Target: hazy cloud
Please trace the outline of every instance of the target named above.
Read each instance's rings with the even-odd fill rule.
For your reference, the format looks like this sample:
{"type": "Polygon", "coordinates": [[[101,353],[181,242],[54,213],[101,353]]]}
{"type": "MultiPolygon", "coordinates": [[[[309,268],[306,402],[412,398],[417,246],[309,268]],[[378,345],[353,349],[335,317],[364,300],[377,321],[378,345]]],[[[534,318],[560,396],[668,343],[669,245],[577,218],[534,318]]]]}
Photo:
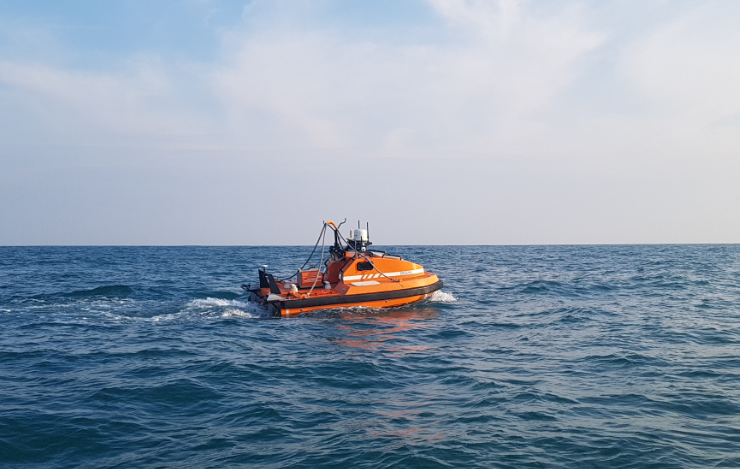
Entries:
{"type": "MultiPolygon", "coordinates": [[[[0,117],[8,170],[23,167],[24,144],[91,144],[111,148],[135,147],[149,159],[190,158],[212,167],[214,155],[228,158],[233,169],[249,171],[255,161],[306,161],[312,178],[320,175],[312,168],[329,160],[354,165],[371,160],[376,169],[405,167],[403,161],[430,161],[424,176],[439,194],[440,208],[457,212],[473,199],[487,206],[512,206],[481,226],[506,223],[489,241],[469,236],[456,238],[452,230],[427,221],[432,242],[601,242],[737,240],[738,222],[718,219],[740,209],[740,193],[726,177],[739,170],[740,138],[736,118],[740,113],[740,35],[734,21],[740,8],[728,0],[699,3],[628,2],[619,7],[589,1],[545,2],[535,1],[427,0],[437,22],[425,24],[358,27],[350,31],[331,13],[331,2],[250,2],[239,25],[212,26],[219,45],[211,60],[144,50],[120,55],[99,65],[77,65],[41,58],[19,59],[17,54],[0,54],[0,117]],[[470,171],[487,173],[509,191],[469,188],[470,171]],[[599,219],[597,206],[608,207],[612,216],[584,228],[581,224],[599,219]],[[479,162],[468,168],[456,170],[453,162],[479,162]],[[524,192],[513,198],[515,180],[524,192]],[[534,214],[544,225],[534,224],[526,213],[534,214]],[[701,219],[705,229],[694,228],[702,211],[701,219]]],[[[209,22],[217,20],[218,2],[200,2],[209,22]]],[[[462,218],[477,211],[471,208],[454,216],[462,218]]],[[[380,195],[375,203],[382,206],[391,199],[380,195]]],[[[323,218],[319,207],[306,214],[323,218]]],[[[390,242],[415,242],[399,238],[390,242]]]]}

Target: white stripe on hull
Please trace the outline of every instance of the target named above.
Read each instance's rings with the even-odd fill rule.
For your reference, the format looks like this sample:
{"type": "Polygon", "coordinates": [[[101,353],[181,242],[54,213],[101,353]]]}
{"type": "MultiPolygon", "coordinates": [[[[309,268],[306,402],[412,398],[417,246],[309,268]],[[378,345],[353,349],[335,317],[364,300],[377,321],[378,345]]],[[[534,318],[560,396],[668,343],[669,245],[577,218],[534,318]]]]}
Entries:
{"type": "Polygon", "coordinates": [[[342,280],[346,281],[361,280],[373,278],[377,278],[382,276],[391,277],[401,276],[412,275],[420,274],[425,272],[424,268],[419,268],[421,269],[416,269],[407,271],[387,273],[382,274],[369,274],[348,276],[344,276],[342,280]]]}

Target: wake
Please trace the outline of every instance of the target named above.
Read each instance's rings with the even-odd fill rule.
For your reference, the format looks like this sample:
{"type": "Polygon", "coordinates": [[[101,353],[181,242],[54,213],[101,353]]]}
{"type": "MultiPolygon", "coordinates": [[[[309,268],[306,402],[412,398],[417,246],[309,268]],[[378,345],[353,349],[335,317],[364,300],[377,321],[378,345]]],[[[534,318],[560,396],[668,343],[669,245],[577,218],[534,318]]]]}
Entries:
{"type": "Polygon", "coordinates": [[[440,290],[436,290],[438,291],[433,292],[431,296],[428,299],[428,301],[446,303],[450,303],[458,301],[451,293],[444,292],[440,290]]]}

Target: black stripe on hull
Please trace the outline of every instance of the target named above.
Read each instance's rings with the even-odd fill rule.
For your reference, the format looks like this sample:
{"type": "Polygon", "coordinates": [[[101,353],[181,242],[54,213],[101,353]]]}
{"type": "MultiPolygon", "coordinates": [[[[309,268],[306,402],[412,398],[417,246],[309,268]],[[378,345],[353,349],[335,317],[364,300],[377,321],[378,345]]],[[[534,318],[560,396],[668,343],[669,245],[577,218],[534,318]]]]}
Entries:
{"type": "Polygon", "coordinates": [[[403,290],[362,294],[344,296],[337,296],[326,298],[312,298],[280,301],[271,304],[275,306],[280,310],[285,309],[304,308],[322,306],[340,306],[345,305],[349,306],[358,303],[402,298],[428,294],[443,288],[443,283],[441,280],[431,285],[403,290]]]}

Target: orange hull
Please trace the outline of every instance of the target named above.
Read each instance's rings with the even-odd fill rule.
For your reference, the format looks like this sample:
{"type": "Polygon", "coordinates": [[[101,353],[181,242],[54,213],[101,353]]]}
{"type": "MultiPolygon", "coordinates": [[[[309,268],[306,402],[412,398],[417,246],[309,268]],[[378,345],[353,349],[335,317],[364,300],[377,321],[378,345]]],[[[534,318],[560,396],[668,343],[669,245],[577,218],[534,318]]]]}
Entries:
{"type": "Polygon", "coordinates": [[[312,287],[297,288],[296,283],[287,283],[275,278],[272,285],[257,289],[245,288],[252,293],[250,300],[264,305],[271,309],[273,314],[286,317],[317,310],[336,308],[361,307],[377,308],[396,307],[415,302],[440,289],[443,285],[436,275],[425,271],[421,266],[397,258],[387,259],[383,262],[378,259],[373,259],[371,254],[362,253],[348,259],[340,274],[340,280],[333,284],[329,283],[329,288],[316,282],[312,287]],[[357,265],[367,261],[372,258],[375,267],[371,270],[358,270],[357,265]]]}
{"type": "MultiPolygon", "coordinates": [[[[423,300],[427,295],[423,295],[416,295],[400,299],[382,300],[363,302],[356,302],[333,306],[318,306],[303,308],[284,309],[280,310],[281,317],[290,317],[301,313],[319,310],[338,308],[356,307],[379,308],[397,307],[423,300]]],[[[349,297],[348,300],[352,301],[349,297]]]]}

